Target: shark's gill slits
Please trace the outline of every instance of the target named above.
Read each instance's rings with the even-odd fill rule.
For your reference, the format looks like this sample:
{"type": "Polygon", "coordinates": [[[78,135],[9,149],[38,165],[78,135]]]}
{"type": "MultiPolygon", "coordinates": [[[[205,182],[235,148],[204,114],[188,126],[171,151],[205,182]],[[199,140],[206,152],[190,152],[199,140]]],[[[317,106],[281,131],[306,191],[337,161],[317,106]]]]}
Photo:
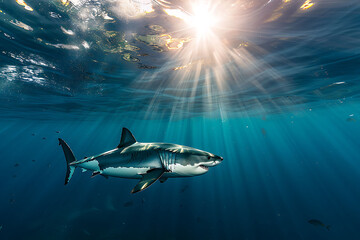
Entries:
{"type": "Polygon", "coordinates": [[[171,172],[175,169],[175,165],[176,153],[168,151],[160,150],[159,153],[160,159],[163,165],[163,166],[166,170],[171,172]]]}

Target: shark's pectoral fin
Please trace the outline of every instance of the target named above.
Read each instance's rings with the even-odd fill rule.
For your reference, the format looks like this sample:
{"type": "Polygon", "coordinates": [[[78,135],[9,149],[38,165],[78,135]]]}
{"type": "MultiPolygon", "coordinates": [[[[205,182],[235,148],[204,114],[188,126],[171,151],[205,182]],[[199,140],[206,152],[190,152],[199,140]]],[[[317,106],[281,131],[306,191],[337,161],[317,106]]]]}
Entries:
{"type": "Polygon", "coordinates": [[[156,168],[158,169],[153,169],[149,170],[146,174],[143,174],[142,178],[139,183],[135,186],[131,192],[131,193],[135,193],[143,190],[147,188],[159,179],[164,173],[164,169],[160,168],[156,168]]]}
{"type": "Polygon", "coordinates": [[[164,183],[168,178],[166,177],[162,177],[159,179],[160,183],[164,183]]]}

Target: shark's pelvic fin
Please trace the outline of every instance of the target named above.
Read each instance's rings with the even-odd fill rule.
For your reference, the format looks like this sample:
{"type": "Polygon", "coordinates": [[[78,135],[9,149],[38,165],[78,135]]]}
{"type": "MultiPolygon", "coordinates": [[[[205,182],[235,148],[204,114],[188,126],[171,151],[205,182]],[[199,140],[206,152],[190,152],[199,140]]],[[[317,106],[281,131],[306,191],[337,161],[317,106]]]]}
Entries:
{"type": "Polygon", "coordinates": [[[160,168],[156,168],[158,169],[153,169],[149,170],[146,174],[143,174],[143,176],[139,183],[132,189],[131,193],[135,193],[143,190],[149,187],[150,186],[160,178],[164,173],[164,169],[160,168]]]}
{"type": "Polygon", "coordinates": [[[106,178],[107,180],[108,178],[108,176],[106,175],[101,175],[103,174],[99,171],[94,171],[91,176],[92,179],[94,177],[100,175],[106,178]]]}
{"type": "Polygon", "coordinates": [[[121,138],[120,143],[117,147],[117,148],[121,148],[129,146],[137,142],[136,141],[136,140],[132,133],[126,128],[123,128],[121,138]]]}
{"type": "Polygon", "coordinates": [[[94,171],[92,174],[91,178],[92,178],[102,173],[99,171],[94,171]]]}
{"type": "Polygon", "coordinates": [[[64,152],[65,158],[66,158],[67,166],[67,170],[65,180],[65,185],[69,182],[74,172],[76,166],[70,164],[76,161],[75,157],[72,151],[65,141],[59,138],[59,145],[61,145],[64,152]]]}
{"type": "Polygon", "coordinates": [[[162,177],[159,179],[160,183],[164,183],[168,178],[166,177],[162,177]]]}

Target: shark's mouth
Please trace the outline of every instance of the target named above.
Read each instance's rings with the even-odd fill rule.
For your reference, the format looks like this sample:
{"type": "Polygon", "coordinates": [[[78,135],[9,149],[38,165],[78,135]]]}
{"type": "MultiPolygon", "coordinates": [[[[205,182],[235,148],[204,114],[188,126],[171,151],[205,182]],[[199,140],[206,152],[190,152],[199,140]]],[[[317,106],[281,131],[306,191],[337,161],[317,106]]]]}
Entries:
{"type": "Polygon", "coordinates": [[[205,170],[206,170],[210,169],[208,167],[203,165],[200,165],[198,166],[205,170]]]}

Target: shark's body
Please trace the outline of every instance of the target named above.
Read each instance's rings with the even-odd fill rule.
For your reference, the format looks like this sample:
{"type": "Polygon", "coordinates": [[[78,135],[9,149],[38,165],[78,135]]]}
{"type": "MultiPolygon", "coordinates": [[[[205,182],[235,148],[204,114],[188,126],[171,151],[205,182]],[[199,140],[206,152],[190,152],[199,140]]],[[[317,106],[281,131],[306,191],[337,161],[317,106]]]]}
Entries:
{"type": "Polygon", "coordinates": [[[206,173],[209,167],[215,166],[221,162],[223,158],[207,152],[193,148],[175,144],[163,143],[144,143],[136,142],[135,138],[128,129],[124,128],[122,134],[120,143],[117,148],[94,156],[85,158],[77,161],[68,145],[61,138],[58,143],[62,146],[66,158],[68,167],[64,184],[68,183],[76,167],[80,167],[84,170],[88,170],[93,171],[93,176],[99,175],[123,178],[141,179],[139,183],[133,188],[132,193],[144,190],[158,179],[162,182],[169,178],[182,177],[190,177],[200,175],[206,173]]]}

